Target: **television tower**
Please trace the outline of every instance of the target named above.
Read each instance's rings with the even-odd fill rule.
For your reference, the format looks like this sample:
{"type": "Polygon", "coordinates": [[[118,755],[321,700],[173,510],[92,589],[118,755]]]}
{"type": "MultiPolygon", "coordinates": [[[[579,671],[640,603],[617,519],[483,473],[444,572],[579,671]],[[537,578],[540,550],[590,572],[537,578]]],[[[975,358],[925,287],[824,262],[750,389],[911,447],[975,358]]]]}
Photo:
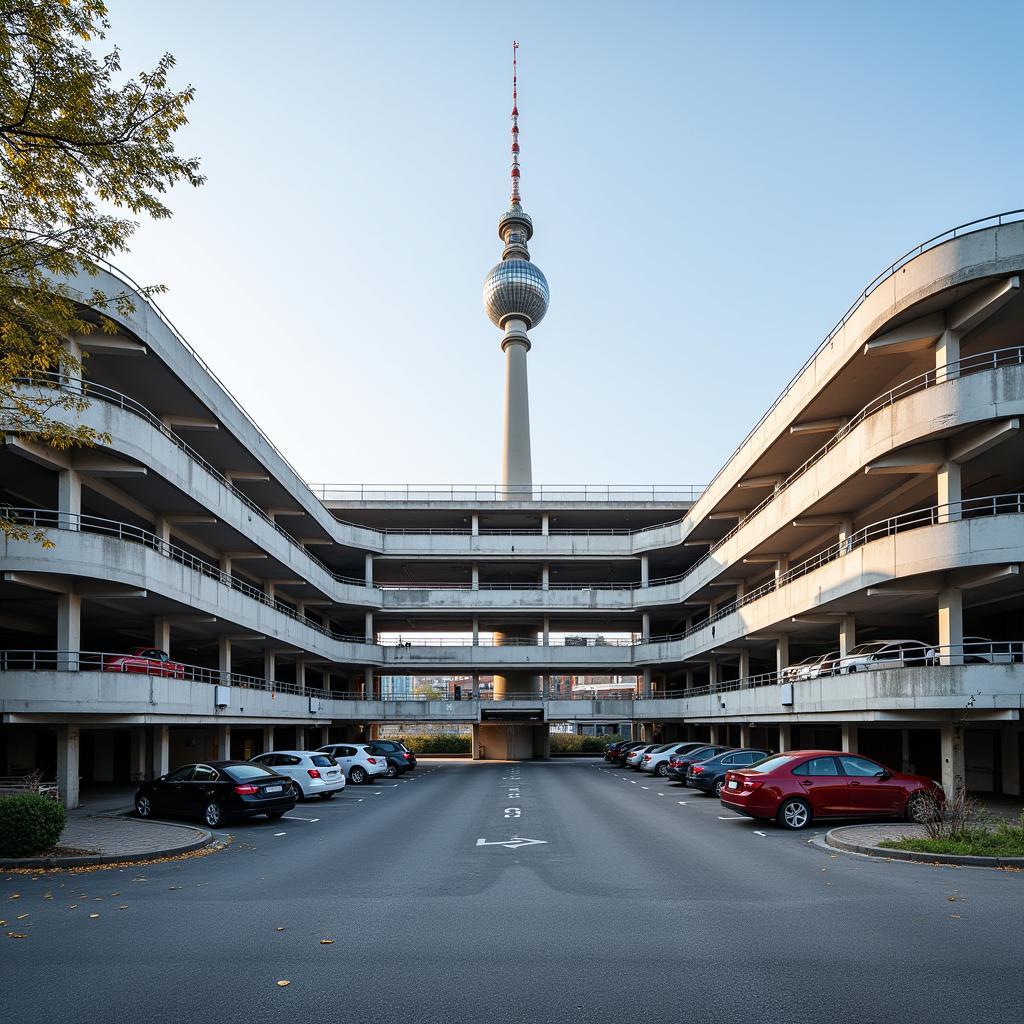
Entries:
{"type": "Polygon", "coordinates": [[[498,233],[504,245],[501,261],[486,276],[483,291],[484,307],[491,322],[504,331],[501,346],[506,358],[501,484],[503,499],[532,499],[532,469],[526,356],[532,346],[527,331],[541,322],[548,308],[549,290],[545,275],[531,261],[527,245],[533,233],[532,220],[521,207],[520,184],[517,67],[518,42],[513,42],[513,99],[511,117],[511,188],[510,207],[499,220],[498,233]]]}

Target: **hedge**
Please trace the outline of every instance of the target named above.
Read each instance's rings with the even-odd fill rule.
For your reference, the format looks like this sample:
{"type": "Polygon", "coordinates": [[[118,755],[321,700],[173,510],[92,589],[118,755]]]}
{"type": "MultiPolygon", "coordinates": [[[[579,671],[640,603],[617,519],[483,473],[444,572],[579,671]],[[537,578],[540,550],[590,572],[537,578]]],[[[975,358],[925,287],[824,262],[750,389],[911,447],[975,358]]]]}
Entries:
{"type": "Polygon", "coordinates": [[[472,739],[470,735],[451,733],[441,733],[437,734],[417,735],[404,734],[395,738],[400,739],[409,749],[417,754],[427,755],[432,754],[470,754],[472,749],[472,739]]]}
{"type": "Polygon", "coordinates": [[[551,732],[551,753],[602,753],[608,744],[624,739],[620,736],[608,734],[602,735],[586,735],[551,732]]]}
{"type": "Polygon", "coordinates": [[[64,807],[53,799],[35,794],[23,794],[0,798],[0,856],[13,857],[29,857],[48,851],[56,845],[65,827],[66,815],[64,807]]]}

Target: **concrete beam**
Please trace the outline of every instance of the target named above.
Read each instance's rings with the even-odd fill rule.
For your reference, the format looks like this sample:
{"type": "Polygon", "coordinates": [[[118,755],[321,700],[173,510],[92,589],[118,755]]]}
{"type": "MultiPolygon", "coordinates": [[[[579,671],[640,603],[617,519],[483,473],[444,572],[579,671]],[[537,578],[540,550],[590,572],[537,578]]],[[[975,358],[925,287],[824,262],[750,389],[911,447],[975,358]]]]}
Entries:
{"type": "Polygon", "coordinates": [[[687,547],[709,547],[716,541],[709,539],[707,540],[686,540],[682,542],[682,546],[687,547]]]}
{"type": "Polygon", "coordinates": [[[3,572],[2,577],[4,582],[13,583],[50,593],[65,594],[70,594],[72,590],[71,582],[65,577],[49,574],[41,574],[18,572],[3,572]]]}
{"type": "Polygon", "coordinates": [[[794,527],[811,527],[815,528],[838,527],[843,525],[851,516],[836,513],[838,514],[832,515],[807,516],[793,520],[791,525],[794,527]]]}
{"type": "Polygon", "coordinates": [[[305,537],[300,537],[298,539],[299,543],[306,547],[313,546],[330,546],[334,544],[333,540],[329,538],[305,537]]]}
{"type": "Polygon", "coordinates": [[[220,553],[222,558],[228,558],[233,561],[242,560],[264,560],[268,558],[267,554],[263,552],[248,550],[233,550],[220,553]]]}
{"type": "Polygon", "coordinates": [[[803,435],[825,433],[834,433],[849,422],[849,418],[844,416],[805,421],[791,425],[789,431],[791,435],[803,435]]]}
{"type": "Polygon", "coordinates": [[[948,444],[948,457],[954,462],[963,463],[978,456],[1020,432],[1020,418],[1014,417],[1009,419],[988,424],[980,428],[966,432],[950,440],[948,444]]]}
{"type": "Polygon", "coordinates": [[[306,511],[300,508],[280,507],[272,507],[265,510],[267,514],[273,517],[296,516],[302,516],[306,515],[306,511]]]}
{"type": "Polygon", "coordinates": [[[865,467],[865,474],[902,474],[935,473],[946,460],[943,442],[927,442],[910,446],[877,459],[865,467]]]}
{"type": "Polygon", "coordinates": [[[928,348],[938,340],[947,327],[945,314],[940,311],[915,320],[894,329],[869,341],[864,345],[863,354],[892,354],[928,348]]]}
{"type": "Polygon", "coordinates": [[[122,335],[92,334],[94,335],[76,335],[74,340],[82,351],[98,355],[114,355],[143,356],[147,354],[147,347],[139,342],[122,335]]]}
{"type": "Polygon", "coordinates": [[[922,584],[917,586],[909,584],[893,584],[867,588],[866,597],[921,596],[930,596],[937,595],[942,588],[937,584],[922,584]]]}
{"type": "Polygon", "coordinates": [[[710,521],[737,521],[745,517],[748,513],[744,510],[737,510],[735,511],[715,512],[707,515],[706,518],[710,521]]]}
{"type": "Polygon", "coordinates": [[[961,336],[975,329],[1020,292],[1020,276],[1014,275],[976,292],[957,302],[947,313],[947,327],[951,330],[958,332],[961,336]]]}
{"type": "Polygon", "coordinates": [[[750,555],[742,560],[744,564],[775,564],[786,561],[789,556],[785,553],[759,553],[750,555]]]}
{"type": "Polygon", "coordinates": [[[984,567],[959,571],[952,575],[955,581],[955,586],[962,590],[975,588],[991,583],[1013,578],[1020,575],[1021,567],[1017,564],[1009,564],[997,567],[984,567]]]}
{"type": "Polygon", "coordinates": [[[60,452],[45,445],[25,439],[20,438],[12,434],[5,434],[2,442],[5,447],[30,460],[49,469],[64,470],[71,468],[71,454],[66,452],[60,452]]]}
{"type": "Polygon", "coordinates": [[[785,481],[785,477],[778,475],[769,475],[771,476],[751,477],[741,480],[735,485],[738,490],[761,488],[769,488],[776,487],[785,481]]]}
{"type": "Polygon", "coordinates": [[[202,431],[219,430],[219,422],[206,418],[171,414],[162,417],[162,422],[170,428],[180,430],[198,430],[202,431]]]}
{"type": "Polygon", "coordinates": [[[94,476],[108,478],[144,477],[149,474],[147,468],[115,457],[103,454],[78,451],[73,458],[73,468],[84,476],[94,476]]]}
{"type": "Polygon", "coordinates": [[[183,525],[214,525],[218,523],[218,519],[212,516],[196,513],[174,513],[164,515],[165,522],[174,525],[178,524],[183,525]]]}
{"type": "Polygon", "coordinates": [[[113,501],[121,507],[137,515],[151,523],[156,523],[157,517],[155,512],[120,488],[104,479],[86,475],[81,478],[83,486],[113,501]]]}
{"type": "Polygon", "coordinates": [[[227,470],[222,473],[229,482],[270,482],[270,476],[264,472],[256,471],[241,471],[227,470]]]}

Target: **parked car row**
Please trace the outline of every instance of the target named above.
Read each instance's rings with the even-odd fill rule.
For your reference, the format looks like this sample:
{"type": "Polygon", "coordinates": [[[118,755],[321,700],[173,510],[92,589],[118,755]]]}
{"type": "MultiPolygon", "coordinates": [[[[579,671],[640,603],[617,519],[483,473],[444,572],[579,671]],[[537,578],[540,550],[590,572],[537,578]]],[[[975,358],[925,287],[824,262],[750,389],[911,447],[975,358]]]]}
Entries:
{"type": "Polygon", "coordinates": [[[784,828],[795,830],[806,828],[817,818],[890,817],[919,822],[925,820],[945,798],[941,784],[927,777],[898,773],[863,755],[839,751],[805,750],[777,753],[756,748],[738,748],[695,742],[656,744],[628,741],[607,746],[604,759],[618,765],[645,770],[719,798],[725,808],[753,818],[775,821],[784,828]]]}
{"type": "Polygon", "coordinates": [[[370,742],[332,743],[313,751],[283,750],[260,754],[248,761],[220,760],[184,765],[157,779],[141,783],[135,797],[135,807],[139,817],[148,818],[156,815],[198,818],[211,828],[218,828],[227,820],[264,814],[272,820],[278,819],[299,801],[316,797],[328,801],[349,784],[360,785],[376,777],[394,777],[417,767],[415,754],[398,741],[375,740],[370,742]]]}
{"type": "MultiPolygon", "coordinates": [[[[787,681],[799,681],[863,671],[939,664],[942,651],[937,645],[916,640],[879,640],[858,645],[843,656],[838,650],[810,657],[783,670],[783,679],[787,681]]],[[[1024,662],[1024,644],[1018,641],[994,641],[988,638],[968,636],[954,649],[966,664],[1008,664],[1024,662]]]]}

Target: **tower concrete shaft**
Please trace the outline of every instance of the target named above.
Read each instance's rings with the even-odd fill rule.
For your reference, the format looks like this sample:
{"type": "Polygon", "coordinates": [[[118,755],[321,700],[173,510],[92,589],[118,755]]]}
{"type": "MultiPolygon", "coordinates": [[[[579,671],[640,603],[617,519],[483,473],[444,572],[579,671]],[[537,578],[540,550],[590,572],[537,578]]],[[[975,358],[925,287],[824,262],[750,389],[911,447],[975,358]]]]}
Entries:
{"type": "MultiPolygon", "coordinates": [[[[532,493],[532,468],[527,359],[530,344],[523,329],[521,337],[508,333],[502,345],[506,357],[501,480],[503,496],[507,498],[524,497],[528,500],[532,493]]],[[[512,321],[508,327],[521,325],[522,321],[512,321]]]]}

